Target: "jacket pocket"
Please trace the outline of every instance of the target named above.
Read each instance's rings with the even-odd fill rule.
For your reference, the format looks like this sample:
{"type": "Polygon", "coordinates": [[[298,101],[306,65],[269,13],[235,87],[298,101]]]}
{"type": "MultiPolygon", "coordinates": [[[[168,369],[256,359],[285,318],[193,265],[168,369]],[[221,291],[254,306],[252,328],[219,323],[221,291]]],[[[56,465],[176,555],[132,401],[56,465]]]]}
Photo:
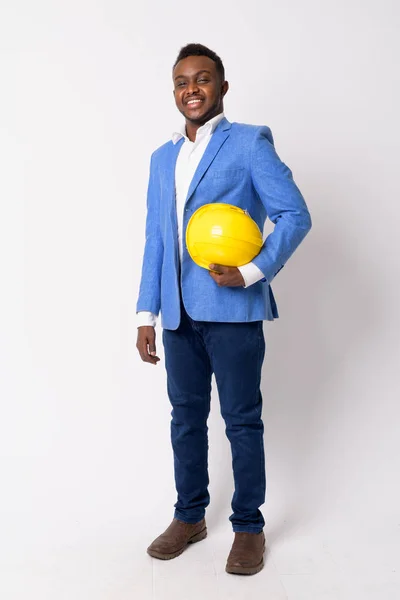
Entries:
{"type": "Polygon", "coordinates": [[[214,170],[209,172],[210,177],[218,181],[224,180],[228,181],[242,179],[245,174],[245,168],[237,168],[235,169],[214,170]]]}
{"type": "Polygon", "coordinates": [[[210,172],[210,176],[208,180],[208,184],[214,193],[215,195],[215,199],[218,200],[228,194],[239,189],[242,185],[242,183],[246,175],[246,170],[243,168],[239,168],[235,169],[231,169],[214,171],[210,172]]]}

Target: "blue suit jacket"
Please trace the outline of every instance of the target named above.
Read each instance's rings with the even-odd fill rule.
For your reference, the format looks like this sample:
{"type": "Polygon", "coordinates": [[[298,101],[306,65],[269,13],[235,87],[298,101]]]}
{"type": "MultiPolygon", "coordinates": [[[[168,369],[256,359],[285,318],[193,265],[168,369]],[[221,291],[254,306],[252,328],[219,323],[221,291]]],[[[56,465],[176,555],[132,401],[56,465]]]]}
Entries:
{"type": "Polygon", "coordinates": [[[224,202],[246,209],[262,231],[267,216],[276,226],[266,239],[260,252],[253,260],[266,278],[248,287],[219,287],[210,276],[207,270],[196,265],[190,257],[185,245],[180,269],[179,260],[175,198],[175,163],[184,138],[180,139],[175,145],[170,141],[156,150],[151,157],[147,202],[146,236],[139,293],[136,311],[150,311],[157,315],[161,312],[161,326],[167,329],[177,329],[180,322],[180,309],[179,284],[187,313],[195,320],[224,322],[245,322],[259,320],[272,320],[279,316],[270,284],[311,228],[311,219],[304,199],[293,179],[291,171],[280,159],[275,150],[271,130],[267,127],[230,122],[224,117],[218,124],[208,144],[191,182],[185,204],[183,228],[183,240],[190,216],[202,205],[213,202],[224,202]]]}

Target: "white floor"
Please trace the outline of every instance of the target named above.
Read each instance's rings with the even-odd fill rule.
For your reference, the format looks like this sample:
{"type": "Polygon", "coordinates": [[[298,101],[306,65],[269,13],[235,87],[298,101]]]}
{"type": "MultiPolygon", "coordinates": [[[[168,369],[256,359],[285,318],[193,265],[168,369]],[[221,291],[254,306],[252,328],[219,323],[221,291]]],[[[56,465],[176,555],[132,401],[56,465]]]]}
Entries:
{"type": "MultiPolygon", "coordinates": [[[[3,549],[0,594],[2,600],[180,600],[228,599],[247,600],[262,598],[276,600],[400,600],[400,544],[399,527],[395,528],[391,535],[380,533],[376,527],[369,528],[368,535],[342,528],[337,524],[330,529],[315,524],[306,526],[289,520],[269,524],[266,528],[268,543],[263,571],[251,577],[229,575],[223,570],[233,537],[228,521],[215,523],[212,515],[208,521],[208,538],[191,546],[179,557],[170,561],[154,560],[146,554],[146,547],[159,532],[159,523],[113,521],[105,525],[77,522],[67,531],[44,532],[43,538],[14,540],[9,553],[3,549]]],[[[36,532],[41,531],[39,522],[36,532]]]]}

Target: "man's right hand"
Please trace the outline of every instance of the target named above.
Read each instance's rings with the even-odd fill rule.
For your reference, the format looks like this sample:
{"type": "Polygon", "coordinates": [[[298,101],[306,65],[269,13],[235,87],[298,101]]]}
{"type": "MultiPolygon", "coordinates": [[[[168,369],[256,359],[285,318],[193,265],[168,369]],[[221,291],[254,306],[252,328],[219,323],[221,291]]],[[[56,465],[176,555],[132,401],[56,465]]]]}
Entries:
{"type": "Polygon", "coordinates": [[[156,356],[155,333],[155,328],[152,326],[139,326],[138,329],[137,341],[136,346],[139,352],[141,359],[146,362],[156,365],[160,358],[156,356]]]}

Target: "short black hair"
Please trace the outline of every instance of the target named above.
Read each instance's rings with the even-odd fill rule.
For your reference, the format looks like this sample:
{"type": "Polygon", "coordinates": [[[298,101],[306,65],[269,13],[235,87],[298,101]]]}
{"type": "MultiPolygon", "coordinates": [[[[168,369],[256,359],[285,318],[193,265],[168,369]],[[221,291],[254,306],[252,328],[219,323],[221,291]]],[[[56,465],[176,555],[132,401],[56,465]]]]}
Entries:
{"type": "Polygon", "coordinates": [[[180,49],[179,53],[173,67],[174,69],[179,61],[190,56],[206,56],[213,60],[216,64],[216,69],[221,78],[221,82],[225,82],[225,70],[221,58],[213,51],[207,47],[201,44],[195,43],[190,43],[180,49]]]}

